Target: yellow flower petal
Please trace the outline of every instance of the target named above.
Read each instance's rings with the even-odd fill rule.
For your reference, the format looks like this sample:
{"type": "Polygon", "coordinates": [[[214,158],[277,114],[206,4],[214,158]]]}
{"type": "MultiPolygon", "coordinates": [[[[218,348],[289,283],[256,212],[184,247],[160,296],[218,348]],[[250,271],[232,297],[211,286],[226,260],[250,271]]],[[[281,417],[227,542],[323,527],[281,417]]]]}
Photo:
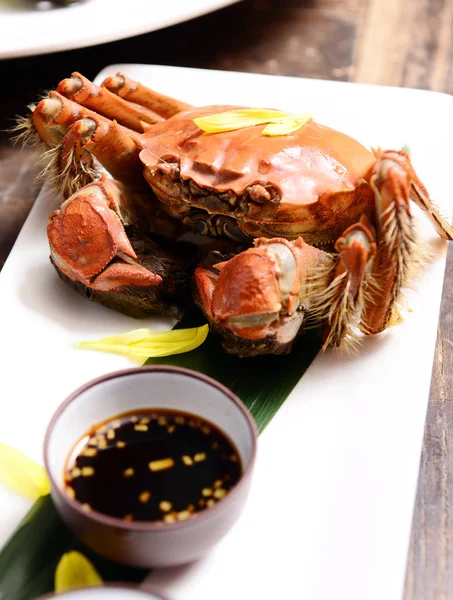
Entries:
{"type": "Polygon", "coordinates": [[[205,340],[209,331],[209,327],[207,324],[200,327],[184,329],[176,329],[165,332],[157,333],[153,333],[149,330],[137,330],[116,336],[112,336],[98,340],[79,342],[75,344],[76,347],[115,353],[123,354],[134,360],[138,360],[142,363],[143,359],[166,356],[188,352],[200,346],[205,340]],[[143,332],[148,332],[145,336],[143,332]]]}
{"type": "Polygon", "coordinates": [[[117,344],[128,344],[135,343],[147,338],[151,334],[151,330],[147,328],[141,328],[122,334],[106,337],[101,340],[106,343],[117,344]]]}
{"type": "Polygon", "coordinates": [[[307,113],[299,117],[291,118],[289,117],[285,119],[278,123],[271,123],[266,126],[262,131],[262,135],[271,136],[275,136],[286,135],[295,132],[301,128],[312,118],[311,114],[307,113]]]}
{"type": "Polygon", "coordinates": [[[287,117],[287,113],[270,109],[262,109],[244,108],[210,115],[194,119],[194,122],[199,128],[208,133],[215,133],[229,131],[246,127],[268,123],[272,122],[276,119],[287,117]]]}
{"type": "Polygon", "coordinates": [[[217,133],[231,131],[243,128],[263,124],[268,126],[263,129],[263,135],[273,136],[284,135],[296,131],[302,127],[312,118],[311,114],[307,113],[300,115],[293,115],[280,111],[269,109],[262,109],[247,108],[228,111],[194,119],[194,123],[206,133],[217,133]]]}
{"type": "Polygon", "coordinates": [[[33,460],[20,451],[6,444],[0,443],[0,484],[12,491],[31,499],[35,500],[41,496],[46,495],[50,493],[50,482],[44,467],[33,460]]]}
{"type": "MultiPolygon", "coordinates": [[[[201,332],[204,333],[207,326],[207,324],[199,328],[187,329],[173,329],[169,331],[160,332],[156,332],[152,334],[152,340],[157,343],[157,342],[170,343],[186,342],[195,332],[197,335],[201,332]],[[169,335],[171,332],[171,336],[169,335]]],[[[146,338],[135,343],[134,342],[134,347],[142,345],[148,343],[146,338]]]]}
{"type": "Polygon", "coordinates": [[[99,586],[103,584],[103,580],[95,569],[91,562],[83,555],[76,551],[71,551],[63,555],[56,568],[55,575],[55,591],[59,593],[78,588],[99,586]]]}

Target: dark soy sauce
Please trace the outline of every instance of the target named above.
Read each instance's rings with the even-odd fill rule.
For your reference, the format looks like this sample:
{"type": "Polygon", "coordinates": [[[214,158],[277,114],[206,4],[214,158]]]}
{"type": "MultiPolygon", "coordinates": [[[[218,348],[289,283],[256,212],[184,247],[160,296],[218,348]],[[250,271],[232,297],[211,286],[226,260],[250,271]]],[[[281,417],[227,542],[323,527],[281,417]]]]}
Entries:
{"type": "Polygon", "coordinates": [[[164,523],[180,521],[214,505],[225,497],[241,476],[242,468],[238,452],[231,440],[214,425],[188,413],[164,409],[138,411],[117,416],[92,428],[78,445],[67,461],[65,472],[65,488],[68,495],[78,501],[86,511],[92,510],[128,521],[152,521],[164,523]]]}

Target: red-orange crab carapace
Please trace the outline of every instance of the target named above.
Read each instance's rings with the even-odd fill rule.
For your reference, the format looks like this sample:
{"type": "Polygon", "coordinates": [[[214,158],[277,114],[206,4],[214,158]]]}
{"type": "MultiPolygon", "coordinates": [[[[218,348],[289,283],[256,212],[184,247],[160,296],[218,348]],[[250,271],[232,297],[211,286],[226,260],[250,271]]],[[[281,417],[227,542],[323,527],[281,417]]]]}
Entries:
{"type": "MultiPolygon", "coordinates": [[[[229,351],[244,355],[287,352],[306,321],[324,325],[327,345],[340,345],[353,339],[356,331],[376,335],[395,320],[403,287],[407,284],[420,258],[412,212],[412,201],[424,210],[442,238],[453,240],[453,228],[440,216],[404,151],[388,150],[369,151],[356,140],[310,119],[284,133],[267,135],[265,121],[209,132],[202,123],[241,113],[254,114],[261,111],[221,105],[196,108],[157,93],[119,73],[98,86],[76,72],[36,105],[30,117],[21,124],[28,138],[35,132],[49,148],[50,163],[46,171],[67,199],[50,217],[48,232],[52,261],[62,278],[87,297],[138,317],[153,311],[176,313],[189,296],[195,253],[189,257],[185,248],[172,248],[168,238],[180,236],[185,227],[215,238],[228,236],[242,245],[227,255],[213,253],[196,268],[193,279],[193,297],[229,351]],[[100,165],[112,178],[100,173],[100,165]]],[[[277,124],[294,117],[278,112],[277,124]]]]}

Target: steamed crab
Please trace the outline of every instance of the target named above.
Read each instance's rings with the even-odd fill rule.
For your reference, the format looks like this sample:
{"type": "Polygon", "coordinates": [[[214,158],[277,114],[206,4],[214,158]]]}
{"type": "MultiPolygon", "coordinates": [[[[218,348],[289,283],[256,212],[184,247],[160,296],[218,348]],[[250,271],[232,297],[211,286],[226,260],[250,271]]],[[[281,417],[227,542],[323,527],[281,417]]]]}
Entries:
{"type": "Polygon", "coordinates": [[[424,210],[442,238],[453,240],[453,228],[440,216],[405,152],[392,150],[368,151],[357,140],[310,120],[294,132],[272,137],[263,134],[263,125],[253,125],[219,133],[207,133],[198,126],[198,119],[236,109],[222,105],[195,108],[149,89],[120,73],[105,80],[100,88],[76,72],[36,105],[25,126],[28,138],[33,131],[49,148],[50,163],[46,170],[67,198],[49,218],[48,233],[52,261],[61,277],[86,296],[138,317],[153,311],[176,313],[189,296],[191,274],[200,255],[183,248],[172,248],[168,240],[180,236],[185,227],[215,238],[227,236],[241,245],[225,255],[214,251],[193,273],[193,297],[228,350],[243,355],[287,352],[306,321],[325,326],[325,346],[351,342],[356,331],[377,335],[396,319],[401,293],[419,259],[410,201],[424,210]],[[110,175],[99,175],[100,164],[110,175]]]}

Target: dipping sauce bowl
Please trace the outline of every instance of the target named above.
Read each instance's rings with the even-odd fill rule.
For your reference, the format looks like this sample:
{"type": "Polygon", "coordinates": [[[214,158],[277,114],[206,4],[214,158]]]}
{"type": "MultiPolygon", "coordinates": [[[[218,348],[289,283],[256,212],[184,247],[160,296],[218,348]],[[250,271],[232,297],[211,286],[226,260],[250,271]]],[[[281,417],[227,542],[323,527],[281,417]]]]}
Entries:
{"type": "Polygon", "coordinates": [[[58,512],[76,537],[96,552],[112,560],[133,566],[148,568],[176,566],[198,559],[220,540],[236,521],[244,505],[248,493],[256,453],[257,431],[253,420],[242,402],[226,388],[209,377],[187,369],[167,366],[152,366],[124,370],[111,373],[90,382],[75,391],[57,410],[48,426],[44,447],[44,460],[52,485],[52,497],[58,512]],[[241,476],[225,497],[210,507],[195,513],[184,520],[173,522],[129,521],[84,508],[79,502],[66,493],[64,479],[65,465],[75,446],[92,427],[124,413],[153,409],[166,409],[193,414],[215,426],[229,438],[236,448],[242,467],[241,476]]]}
{"type": "Polygon", "coordinates": [[[86,588],[82,588],[76,589],[62,593],[54,594],[50,594],[39,598],[36,600],[50,600],[54,599],[71,600],[166,600],[162,596],[130,586],[123,586],[115,584],[86,588]]]}

